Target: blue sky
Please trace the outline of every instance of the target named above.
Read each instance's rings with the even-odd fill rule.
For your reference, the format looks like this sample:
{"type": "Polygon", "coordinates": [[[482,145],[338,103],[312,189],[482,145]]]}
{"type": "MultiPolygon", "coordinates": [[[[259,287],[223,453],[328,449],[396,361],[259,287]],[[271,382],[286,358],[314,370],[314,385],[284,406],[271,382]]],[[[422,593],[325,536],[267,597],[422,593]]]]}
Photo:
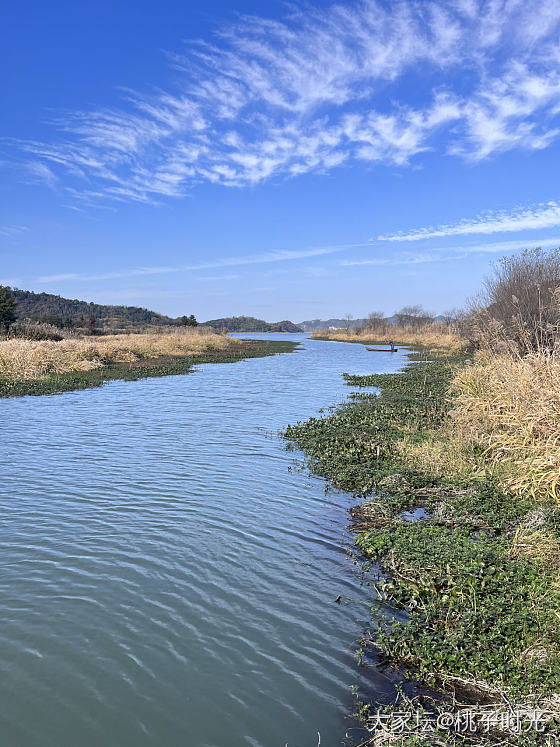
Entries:
{"type": "Polygon", "coordinates": [[[192,312],[200,319],[249,313],[269,320],[361,316],[375,309],[390,313],[404,304],[419,303],[435,312],[463,305],[497,258],[529,246],[560,247],[560,194],[556,183],[560,154],[560,4],[545,0],[458,0],[319,3],[146,1],[22,2],[8,5],[0,32],[2,122],[0,136],[0,283],[100,302],[143,305],[174,316],[192,312]]]}

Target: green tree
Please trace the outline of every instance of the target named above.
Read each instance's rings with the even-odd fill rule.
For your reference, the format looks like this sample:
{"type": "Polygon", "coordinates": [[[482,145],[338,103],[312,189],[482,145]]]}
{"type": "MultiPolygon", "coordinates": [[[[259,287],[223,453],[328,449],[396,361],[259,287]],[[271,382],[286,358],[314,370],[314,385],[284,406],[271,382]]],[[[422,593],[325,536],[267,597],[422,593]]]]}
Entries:
{"type": "Polygon", "coordinates": [[[47,313],[42,316],[38,321],[55,326],[61,329],[67,326],[70,326],[65,319],[53,313],[47,313]]]}
{"type": "Polygon", "coordinates": [[[9,329],[10,325],[15,321],[16,317],[15,311],[16,309],[17,303],[10,288],[6,286],[0,286],[0,328],[9,329]]]}
{"type": "Polygon", "coordinates": [[[198,324],[197,320],[193,314],[192,313],[189,317],[185,315],[181,317],[179,317],[178,321],[181,326],[197,326],[198,324]]]}

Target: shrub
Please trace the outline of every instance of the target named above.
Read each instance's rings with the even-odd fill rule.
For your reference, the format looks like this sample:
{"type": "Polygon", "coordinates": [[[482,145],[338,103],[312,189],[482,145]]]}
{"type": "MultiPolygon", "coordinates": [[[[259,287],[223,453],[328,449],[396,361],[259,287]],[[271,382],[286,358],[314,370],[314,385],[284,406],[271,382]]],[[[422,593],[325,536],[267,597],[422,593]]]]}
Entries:
{"type": "Polygon", "coordinates": [[[485,280],[484,289],[477,305],[473,310],[471,320],[471,335],[480,346],[498,350],[502,349],[521,354],[557,349],[560,339],[560,249],[543,250],[535,248],[510,257],[504,257],[495,265],[493,274],[485,280]]]}
{"type": "Polygon", "coordinates": [[[30,340],[44,340],[59,341],[63,339],[60,329],[51,324],[45,323],[34,323],[26,321],[16,321],[10,326],[9,333],[9,338],[22,338],[30,340]]]}

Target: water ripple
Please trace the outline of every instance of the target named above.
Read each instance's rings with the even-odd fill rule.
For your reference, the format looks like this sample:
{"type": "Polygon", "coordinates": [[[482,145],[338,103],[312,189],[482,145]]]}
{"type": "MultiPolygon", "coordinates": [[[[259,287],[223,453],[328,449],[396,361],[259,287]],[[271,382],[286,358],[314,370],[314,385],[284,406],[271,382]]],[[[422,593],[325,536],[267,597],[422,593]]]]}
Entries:
{"type": "MultiPolygon", "coordinates": [[[[349,687],[358,677],[351,648],[367,615],[367,597],[345,552],[348,496],[325,490],[321,481],[291,467],[295,460],[277,437],[278,430],[337,402],[350,393],[340,375],[343,370],[365,373],[399,368],[403,357],[375,361],[361,346],[312,341],[302,337],[303,349],[296,354],[199,367],[195,375],[110,383],[102,389],[0,401],[1,423],[0,586],[3,644],[0,648],[0,744],[15,747],[212,747],[314,745],[319,730],[323,745],[339,745],[348,725],[344,718],[351,704],[349,687]],[[338,594],[354,603],[334,605],[338,594]]],[[[386,678],[373,673],[373,688],[386,689],[386,678]]]]}

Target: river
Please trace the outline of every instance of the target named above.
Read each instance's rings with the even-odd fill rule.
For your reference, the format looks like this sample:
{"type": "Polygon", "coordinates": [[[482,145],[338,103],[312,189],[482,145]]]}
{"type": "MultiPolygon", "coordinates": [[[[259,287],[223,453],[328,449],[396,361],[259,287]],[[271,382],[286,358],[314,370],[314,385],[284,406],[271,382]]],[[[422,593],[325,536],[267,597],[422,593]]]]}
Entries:
{"type": "MultiPolygon", "coordinates": [[[[368,616],[366,592],[346,551],[349,496],[333,490],[325,492],[323,481],[298,468],[277,431],[343,400],[352,390],[342,381],[342,371],[358,374],[399,370],[406,355],[373,355],[360,345],[310,340],[306,335],[240,335],[302,342],[298,352],[225,364],[199,365],[191,375],[109,383],[101,388],[57,395],[0,400],[0,532],[0,745],[8,747],[305,747],[315,747],[320,732],[322,747],[342,744],[352,701],[350,687],[358,678],[354,645],[368,616]]],[[[385,693],[389,680],[374,670],[368,673],[369,686],[385,693]]]]}

